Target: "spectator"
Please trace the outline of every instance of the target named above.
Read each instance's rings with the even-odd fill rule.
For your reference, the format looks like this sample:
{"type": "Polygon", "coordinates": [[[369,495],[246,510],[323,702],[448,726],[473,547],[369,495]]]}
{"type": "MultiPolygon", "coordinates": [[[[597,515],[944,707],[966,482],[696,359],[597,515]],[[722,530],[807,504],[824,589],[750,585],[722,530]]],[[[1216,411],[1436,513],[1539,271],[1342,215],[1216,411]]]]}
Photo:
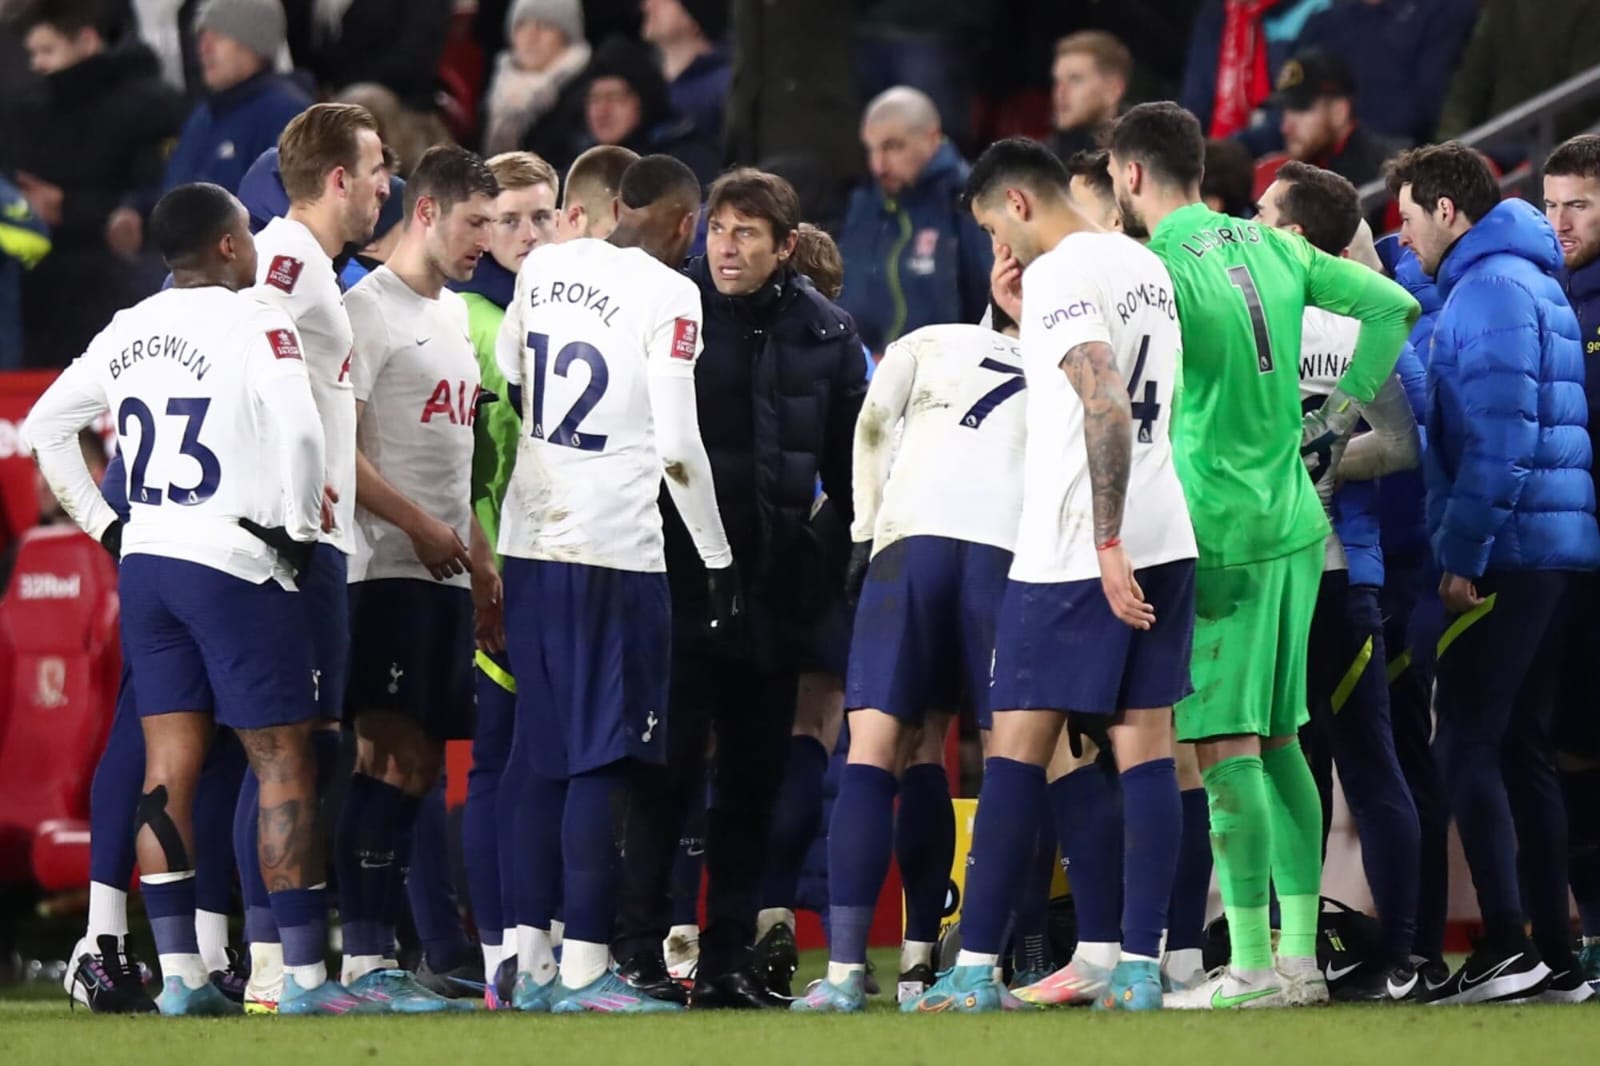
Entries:
{"type": "Polygon", "coordinates": [[[1213,210],[1238,218],[1249,218],[1254,216],[1254,164],[1247,149],[1237,140],[1212,138],[1207,141],[1201,189],[1202,200],[1213,210]]]}
{"type": "Polygon", "coordinates": [[[703,182],[709,182],[721,168],[718,135],[697,129],[692,121],[674,113],[664,79],[652,53],[643,43],[615,37],[600,45],[584,75],[564,92],[562,101],[525,136],[524,146],[560,170],[570,165],[584,150],[597,145],[624,146],[642,155],[658,153],[670,154],[688,165],[703,182]]]}
{"type": "Polygon", "coordinates": [[[1082,31],[1065,37],[1058,43],[1052,72],[1053,90],[1054,132],[1047,143],[1064,163],[1077,152],[1097,148],[1104,130],[1120,111],[1132,70],[1132,58],[1127,48],[1115,37],[1102,31],[1082,31]]]}
{"type": "Polygon", "coordinates": [[[1289,61],[1281,70],[1271,104],[1282,109],[1280,129],[1290,158],[1332,171],[1359,187],[1381,176],[1384,161],[1401,147],[1372,133],[1356,120],[1354,102],[1357,88],[1344,62],[1326,53],[1308,52],[1289,61]]]}
{"type": "Polygon", "coordinates": [[[1443,297],[1427,373],[1427,521],[1434,557],[1444,575],[1438,589],[1454,633],[1441,640],[1437,665],[1435,746],[1479,903],[1485,932],[1462,969],[1423,998],[1440,1004],[1527,997],[1541,991],[1575,1001],[1593,994],[1575,968],[1568,921],[1567,822],[1550,748],[1572,572],[1600,568],[1600,533],[1595,524],[1579,327],[1560,285],[1561,251],[1549,223],[1525,200],[1501,200],[1495,178],[1475,151],[1453,142],[1407,151],[1388,167],[1388,185],[1401,204],[1402,242],[1413,248],[1443,297]],[[1533,944],[1523,928],[1531,919],[1533,944]]]}
{"type": "Polygon", "coordinates": [[[797,239],[792,262],[796,272],[808,278],[822,296],[836,302],[842,290],[844,267],[841,253],[836,243],[828,233],[807,222],[802,222],[797,229],[797,239]]]}
{"type": "Polygon", "coordinates": [[[145,290],[138,265],[111,253],[107,246],[107,220],[124,199],[152,194],[160,183],[164,152],[182,124],[183,99],[161,80],[155,56],[132,35],[110,47],[102,32],[98,0],[32,0],[22,5],[14,23],[23,36],[33,69],[43,76],[40,94],[18,105],[8,129],[0,133],[0,171],[9,172],[38,217],[51,228],[55,247],[23,283],[25,360],[29,366],[63,366],[79,354],[116,311],[137,301],[145,290]]]}
{"type": "MultiPolygon", "coordinates": [[[[1439,136],[1454,138],[1600,62],[1600,4],[1593,0],[1483,0],[1482,11],[1448,91],[1439,123],[1439,136]]],[[[1591,107],[1573,125],[1587,125],[1595,119],[1591,107]]]]}
{"type": "MultiPolygon", "coordinates": [[[[1272,92],[1271,74],[1287,61],[1308,18],[1330,6],[1332,0],[1208,0],[1195,17],[1180,99],[1181,105],[1196,115],[1212,137],[1229,137],[1248,129],[1254,112],[1272,92]]],[[[1276,130],[1251,148],[1256,155],[1275,147],[1276,130]]]]}
{"type": "Polygon", "coordinates": [[[195,107],[166,166],[163,189],[190,182],[207,180],[236,193],[247,167],[263,152],[276,145],[279,134],[293,117],[311,105],[311,98],[298,84],[273,72],[273,58],[285,45],[285,18],[280,0],[206,0],[195,17],[202,74],[209,97],[195,107]]]}
{"type": "Polygon", "coordinates": [[[710,458],[722,518],[745,588],[748,639],[732,646],[708,641],[703,625],[706,582],[681,521],[663,496],[667,562],[675,618],[667,768],[640,776],[627,819],[627,885],[623,891],[614,954],[642,990],[667,982],[661,947],[668,930],[668,883],[679,834],[692,803],[705,797],[704,771],[709,730],[716,729],[716,787],[707,817],[706,862],[710,885],[694,999],[696,1006],[785,1007],[751,972],[751,952],[766,845],[795,711],[797,679],[816,621],[842,590],[844,544],[819,544],[810,520],[818,479],[849,525],[853,429],[865,391],[863,359],[850,317],[795,275],[791,264],[799,220],[797,196],[780,178],[743,168],[722,176],[710,189],[708,255],[686,268],[703,295],[705,347],[694,372],[701,433],[710,458]]]}
{"type": "Polygon", "coordinates": [[[1343,61],[1354,76],[1356,117],[1370,130],[1408,144],[1424,143],[1432,138],[1449,84],[1479,13],[1479,0],[1336,0],[1332,7],[1308,20],[1296,46],[1297,51],[1321,50],[1343,61]]]}
{"type": "Polygon", "coordinates": [[[974,148],[972,123],[978,58],[990,30],[995,6],[992,0],[877,0],[862,5],[857,62],[863,95],[876,96],[896,86],[910,86],[927,94],[944,120],[950,137],[962,150],[974,148]]]}
{"type": "Polygon", "coordinates": [[[643,39],[657,47],[674,111],[691,121],[697,129],[720,139],[724,125],[724,110],[731,85],[732,67],[722,42],[727,30],[729,0],[643,0],[643,39]]]}
{"type": "Polygon", "coordinates": [[[19,189],[0,176],[0,370],[16,370],[23,366],[23,346],[21,293],[23,272],[33,268],[50,252],[51,242],[48,229],[35,213],[19,189]]]}
{"type": "Polygon", "coordinates": [[[409,176],[427,149],[436,144],[451,142],[450,134],[439,114],[434,111],[423,112],[408,108],[392,90],[378,83],[364,82],[347,86],[334,98],[336,102],[358,105],[367,109],[378,124],[379,135],[387,150],[392,150],[394,158],[391,172],[403,177],[409,176]]]}
{"type": "MultiPolygon", "coordinates": [[[[732,13],[733,59],[732,80],[727,107],[725,161],[766,161],[807,157],[815,161],[816,183],[824,194],[808,206],[806,217],[821,220],[839,218],[849,186],[861,172],[860,149],[854,135],[860,108],[854,52],[856,5],[852,0],[821,0],[776,4],[761,0],[734,0],[732,13]]],[[[807,189],[799,188],[804,203],[807,189]]]]}
{"type": "Polygon", "coordinates": [[[314,4],[315,20],[310,65],[321,85],[333,92],[357,83],[376,82],[393,92],[407,109],[428,114],[434,110],[438,68],[451,27],[452,0],[321,0],[314,4]]]}
{"type": "Polygon", "coordinates": [[[498,154],[514,149],[531,127],[554,107],[564,88],[581,74],[592,56],[585,36],[582,10],[578,0],[517,0],[507,13],[506,28],[508,47],[497,56],[485,106],[487,112],[484,145],[485,154],[498,154]]]}
{"type": "Polygon", "coordinates": [[[237,195],[249,214],[251,234],[259,233],[272,219],[287,214],[289,204],[287,194],[283,186],[278,159],[278,150],[275,146],[261,154],[250,166],[241,180],[237,195]]]}
{"type": "Polygon", "coordinates": [[[940,116],[930,99],[918,90],[902,87],[887,90],[869,104],[860,127],[873,178],[852,194],[839,242],[848,270],[840,305],[852,314],[868,348],[880,355],[893,340],[924,325],[954,321],[977,322],[988,308],[991,243],[959,202],[969,168],[942,134],[940,116]]]}

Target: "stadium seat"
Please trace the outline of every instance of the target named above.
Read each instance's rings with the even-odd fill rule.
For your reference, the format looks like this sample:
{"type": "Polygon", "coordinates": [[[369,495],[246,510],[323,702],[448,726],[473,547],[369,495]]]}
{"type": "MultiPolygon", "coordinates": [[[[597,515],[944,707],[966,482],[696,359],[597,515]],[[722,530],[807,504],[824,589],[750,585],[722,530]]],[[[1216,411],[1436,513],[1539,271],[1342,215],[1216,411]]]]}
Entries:
{"type": "Polygon", "coordinates": [[[1278,171],[1290,159],[1286,152],[1275,152],[1262,157],[1255,162],[1252,197],[1257,203],[1275,179],[1278,171]]]}
{"type": "Polygon", "coordinates": [[[45,825],[62,821],[87,823],[91,779],[110,725],[120,669],[115,565],[99,544],[72,526],[34,528],[22,535],[10,588],[0,604],[0,648],[4,648],[10,712],[0,730],[0,883],[37,880],[33,859],[42,858],[53,883],[59,884],[64,869],[76,869],[66,850],[82,848],[80,885],[87,880],[87,837],[56,824],[35,847],[45,825]]]}

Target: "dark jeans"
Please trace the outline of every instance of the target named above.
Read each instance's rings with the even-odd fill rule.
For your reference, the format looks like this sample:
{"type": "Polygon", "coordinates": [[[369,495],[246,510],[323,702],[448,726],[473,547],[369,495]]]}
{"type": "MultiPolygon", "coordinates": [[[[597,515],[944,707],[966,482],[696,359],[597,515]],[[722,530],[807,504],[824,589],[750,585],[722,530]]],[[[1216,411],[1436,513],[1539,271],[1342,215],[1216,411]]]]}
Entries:
{"type": "Polygon", "coordinates": [[[1570,574],[1556,570],[1487,574],[1475,583],[1480,597],[1495,599],[1489,610],[1469,623],[1468,616],[1448,619],[1437,666],[1438,727],[1434,750],[1444,776],[1490,944],[1501,949],[1521,946],[1523,913],[1531,920],[1536,946],[1554,970],[1562,969],[1570,955],[1567,891],[1567,818],[1553,758],[1552,731],[1563,655],[1570,574]],[[1519,857],[1527,891],[1519,889],[1519,857]]]}
{"type": "Polygon", "coordinates": [[[670,884],[677,846],[694,804],[704,798],[707,740],[715,733],[711,796],[706,815],[705,864],[709,880],[706,925],[700,936],[700,974],[710,977],[749,965],[766,850],[794,716],[797,676],[793,671],[765,671],[746,659],[727,658],[690,647],[674,653],[668,719],[668,757],[666,766],[637,765],[630,789],[624,841],[624,869],[613,953],[621,961],[643,953],[659,954],[671,923],[670,884]]]}

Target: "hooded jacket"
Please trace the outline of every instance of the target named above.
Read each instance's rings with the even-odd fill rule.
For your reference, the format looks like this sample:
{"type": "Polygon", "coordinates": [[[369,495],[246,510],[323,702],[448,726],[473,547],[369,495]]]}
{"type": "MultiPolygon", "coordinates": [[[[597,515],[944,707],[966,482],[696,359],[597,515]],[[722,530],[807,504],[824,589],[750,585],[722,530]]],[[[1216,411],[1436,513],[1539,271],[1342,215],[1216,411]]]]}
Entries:
{"type": "Polygon", "coordinates": [[[853,192],[838,242],[847,270],[839,303],[855,320],[863,340],[874,353],[882,353],[892,341],[925,325],[955,322],[978,323],[989,305],[989,276],[993,261],[990,241],[961,203],[969,168],[948,141],[942,143],[915,181],[899,195],[891,198],[871,179],[853,192]]]}
{"type": "Polygon", "coordinates": [[[1489,211],[1447,251],[1435,277],[1444,304],[1436,323],[1428,372],[1427,447],[1424,459],[1429,534],[1437,565],[1451,574],[1475,578],[1488,572],[1553,569],[1588,570],[1600,567],[1600,529],[1596,525],[1582,347],[1577,320],[1559,280],[1563,256],[1550,225],[1536,209],[1522,200],[1506,200],[1489,211]]]}
{"type": "Polygon", "coordinates": [[[313,103],[305,89],[293,80],[264,71],[199,103],[189,117],[166,167],[162,187],[166,190],[188,182],[205,181],[217,184],[236,193],[247,170],[261,153],[275,146],[286,124],[313,103]]]}

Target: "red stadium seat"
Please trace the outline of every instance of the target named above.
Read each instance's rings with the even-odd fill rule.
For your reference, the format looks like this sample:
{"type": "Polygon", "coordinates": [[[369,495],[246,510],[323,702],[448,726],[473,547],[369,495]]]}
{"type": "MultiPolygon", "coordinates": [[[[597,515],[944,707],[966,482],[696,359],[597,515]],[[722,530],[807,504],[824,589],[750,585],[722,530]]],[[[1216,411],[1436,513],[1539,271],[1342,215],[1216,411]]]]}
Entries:
{"type": "MultiPolygon", "coordinates": [[[[51,526],[28,531],[21,539],[11,584],[0,606],[0,644],[8,661],[9,713],[0,731],[0,883],[30,881],[36,838],[45,824],[62,820],[87,821],[91,778],[110,726],[120,670],[115,566],[101,547],[73,526],[51,526]]],[[[51,872],[68,865],[58,852],[63,838],[54,829],[43,847],[51,872]]],[[[83,881],[87,878],[87,838],[81,840],[83,881]]]]}
{"type": "Polygon", "coordinates": [[[90,879],[90,827],[87,821],[72,819],[58,819],[44,822],[36,832],[33,842],[31,860],[34,880],[46,895],[56,895],[85,888],[90,879]]]}
{"type": "Polygon", "coordinates": [[[1259,202],[1263,194],[1275,179],[1278,171],[1290,158],[1285,152],[1275,152],[1262,157],[1255,162],[1252,194],[1254,201],[1259,202]]]}

